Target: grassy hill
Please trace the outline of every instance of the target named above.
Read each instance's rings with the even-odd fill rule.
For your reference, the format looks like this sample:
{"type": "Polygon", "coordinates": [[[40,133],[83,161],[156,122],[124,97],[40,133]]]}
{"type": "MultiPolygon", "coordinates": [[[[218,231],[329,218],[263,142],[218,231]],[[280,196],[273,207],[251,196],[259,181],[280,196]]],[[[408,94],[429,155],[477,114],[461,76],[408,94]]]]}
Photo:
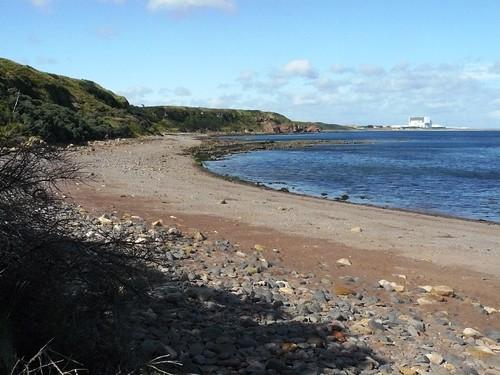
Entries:
{"type": "Polygon", "coordinates": [[[49,142],[81,142],[87,140],[161,133],[167,131],[190,131],[243,132],[247,131],[266,132],[314,131],[320,124],[294,122],[277,113],[247,110],[214,109],[169,106],[139,107],[130,105],[127,99],[108,90],[91,81],[71,78],[39,71],[29,66],[21,65],[9,60],[0,58],[0,135],[10,134],[33,135],[39,136],[49,142]]]}

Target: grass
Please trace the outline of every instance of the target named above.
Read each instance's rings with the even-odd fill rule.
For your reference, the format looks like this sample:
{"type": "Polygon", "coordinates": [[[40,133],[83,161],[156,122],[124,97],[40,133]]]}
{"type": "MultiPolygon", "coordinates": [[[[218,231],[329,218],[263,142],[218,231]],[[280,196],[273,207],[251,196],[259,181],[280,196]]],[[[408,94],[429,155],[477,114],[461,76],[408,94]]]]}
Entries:
{"type": "Polygon", "coordinates": [[[10,60],[0,58],[0,134],[15,135],[38,136],[49,142],[56,143],[77,143],[89,140],[155,134],[167,132],[203,132],[236,133],[285,131],[299,131],[312,125],[321,128],[340,129],[338,125],[300,122],[293,121],[278,113],[255,110],[227,109],[219,109],[196,107],[168,106],[136,107],[130,104],[125,97],[116,94],[91,81],[42,72],[26,65],[22,65],[10,60]]]}

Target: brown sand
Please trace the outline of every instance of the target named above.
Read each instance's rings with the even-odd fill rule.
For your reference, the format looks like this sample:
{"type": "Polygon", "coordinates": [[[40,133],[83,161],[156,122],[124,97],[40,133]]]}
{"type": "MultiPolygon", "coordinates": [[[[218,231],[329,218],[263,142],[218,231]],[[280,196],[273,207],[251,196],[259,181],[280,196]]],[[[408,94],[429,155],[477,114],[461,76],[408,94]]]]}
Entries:
{"type": "Polygon", "coordinates": [[[464,323],[477,327],[500,327],[500,313],[487,316],[469,302],[474,301],[500,309],[500,225],[355,205],[284,193],[224,180],[213,176],[197,167],[191,157],[182,153],[186,148],[198,144],[199,140],[188,134],[132,141],[100,143],[79,152],[78,158],[85,166],[86,171],[94,173],[94,182],[84,185],[69,186],[68,190],[75,201],[99,213],[113,210],[139,215],[151,220],[161,218],[166,225],[176,225],[184,231],[198,229],[209,235],[209,239],[226,238],[239,244],[243,250],[251,249],[256,244],[264,245],[266,257],[303,272],[313,272],[319,277],[329,277],[337,283],[339,275],[360,276],[359,288],[372,289],[378,279],[398,280],[396,274],[406,274],[408,286],[445,284],[455,288],[460,298],[449,301],[445,309],[464,323]],[[338,268],[334,262],[340,257],[349,257],[353,263],[352,267],[338,268]],[[361,233],[350,231],[355,227],[361,227],[361,233]]]}

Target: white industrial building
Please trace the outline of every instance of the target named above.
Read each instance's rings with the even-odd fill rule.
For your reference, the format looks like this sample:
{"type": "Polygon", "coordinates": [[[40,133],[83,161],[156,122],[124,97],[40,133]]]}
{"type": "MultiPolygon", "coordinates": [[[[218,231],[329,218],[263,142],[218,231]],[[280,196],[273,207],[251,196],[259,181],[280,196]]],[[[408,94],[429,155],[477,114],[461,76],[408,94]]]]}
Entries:
{"type": "Polygon", "coordinates": [[[432,128],[432,122],[429,117],[421,116],[410,116],[409,119],[408,123],[408,127],[421,128],[432,128]]]}

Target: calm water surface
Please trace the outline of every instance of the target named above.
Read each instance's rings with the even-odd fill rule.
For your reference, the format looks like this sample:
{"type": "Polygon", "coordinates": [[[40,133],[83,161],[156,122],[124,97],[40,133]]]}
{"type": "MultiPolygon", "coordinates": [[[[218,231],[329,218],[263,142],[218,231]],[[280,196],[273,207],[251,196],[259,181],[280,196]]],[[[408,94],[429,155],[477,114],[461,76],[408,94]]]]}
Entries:
{"type": "Polygon", "coordinates": [[[368,143],[347,145],[320,145],[302,149],[258,151],[228,156],[221,160],[205,162],[206,167],[217,174],[235,176],[248,181],[257,182],[276,189],[285,187],[294,192],[333,199],[347,193],[350,202],[370,204],[385,207],[408,209],[418,211],[500,222],[500,131],[408,131],[386,132],[361,131],[312,134],[240,137],[249,140],[325,140],[334,139],[364,141],[368,143]]]}

